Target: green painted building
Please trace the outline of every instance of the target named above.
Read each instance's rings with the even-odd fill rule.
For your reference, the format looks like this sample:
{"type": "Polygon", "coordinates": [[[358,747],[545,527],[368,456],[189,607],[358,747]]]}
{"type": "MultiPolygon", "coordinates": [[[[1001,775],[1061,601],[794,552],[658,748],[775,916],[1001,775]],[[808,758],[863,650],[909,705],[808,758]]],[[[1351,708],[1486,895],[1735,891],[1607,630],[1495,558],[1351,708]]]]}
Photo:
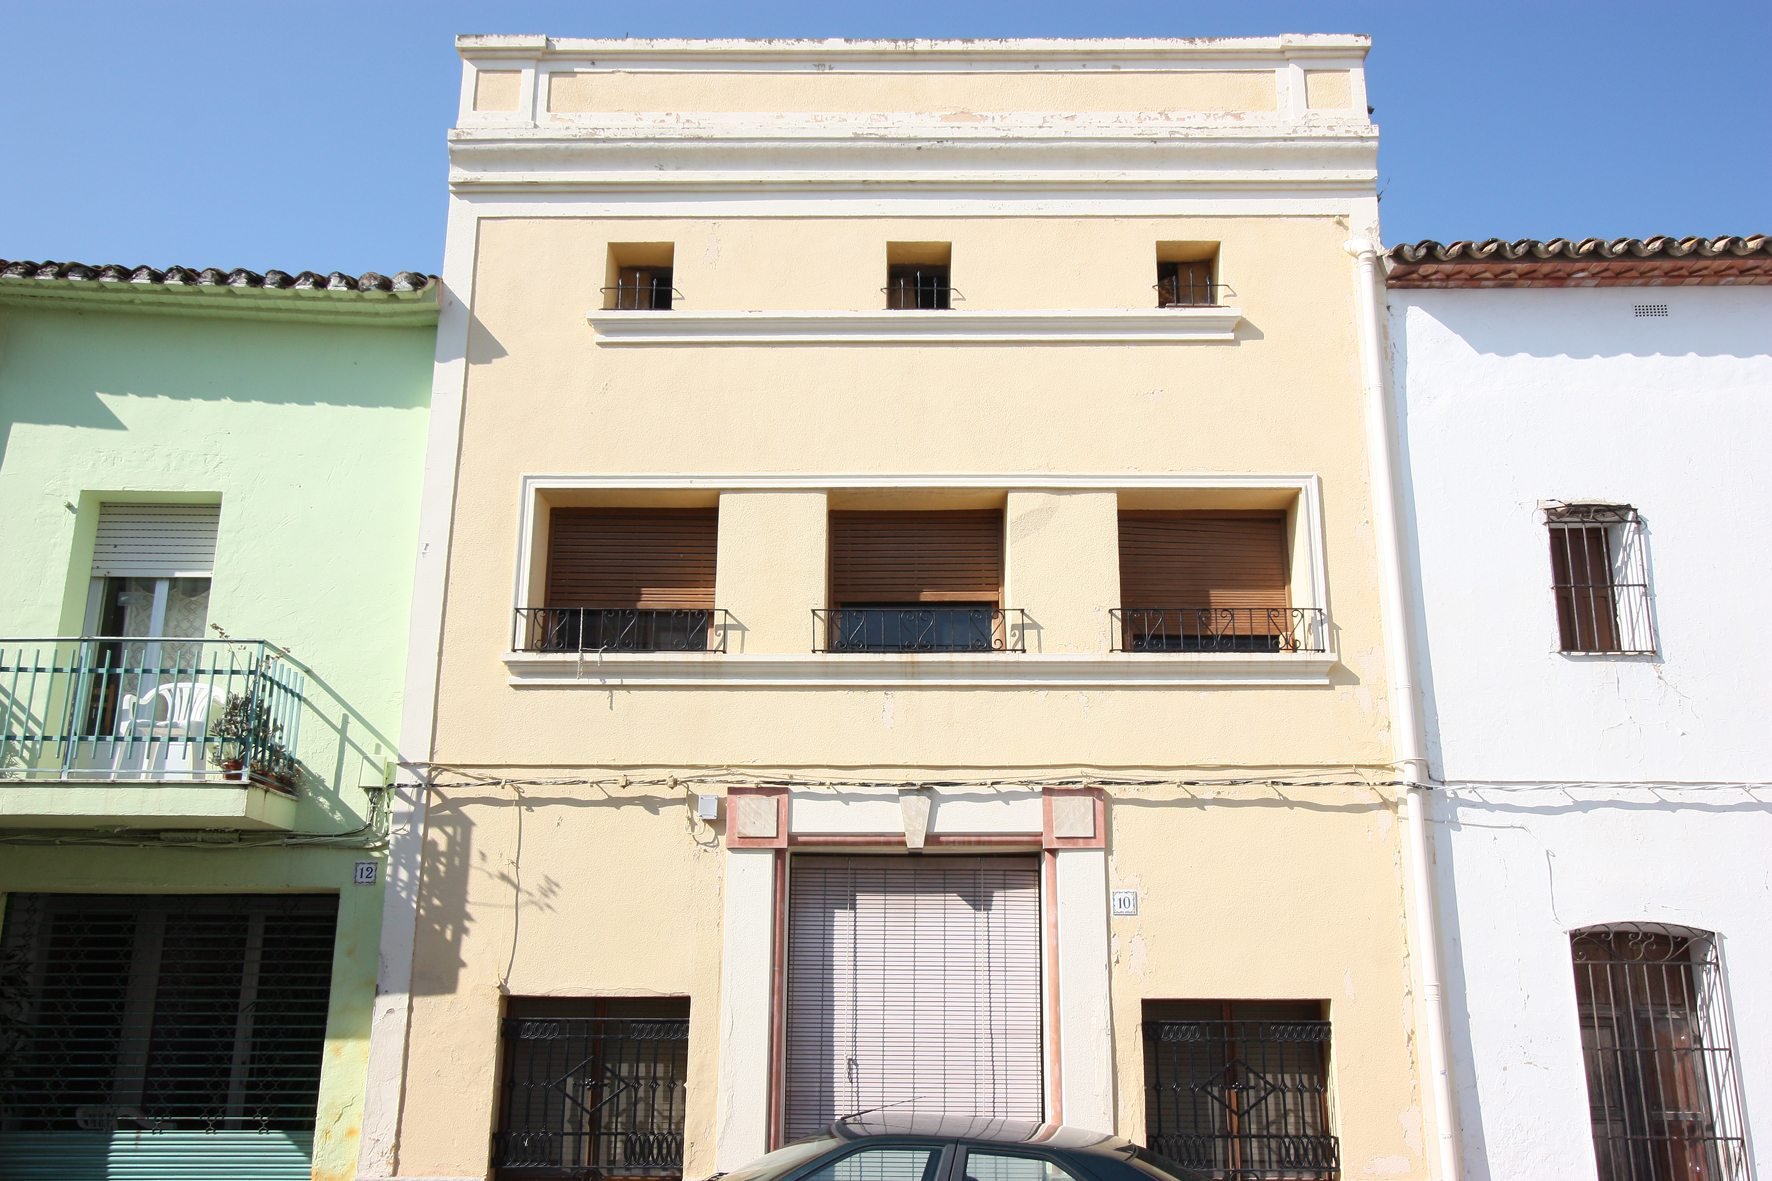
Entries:
{"type": "Polygon", "coordinates": [[[0,985],[0,1177],[177,1181],[354,1177],[384,885],[385,792],[395,765],[438,298],[433,278],[102,268],[0,261],[0,985]]]}

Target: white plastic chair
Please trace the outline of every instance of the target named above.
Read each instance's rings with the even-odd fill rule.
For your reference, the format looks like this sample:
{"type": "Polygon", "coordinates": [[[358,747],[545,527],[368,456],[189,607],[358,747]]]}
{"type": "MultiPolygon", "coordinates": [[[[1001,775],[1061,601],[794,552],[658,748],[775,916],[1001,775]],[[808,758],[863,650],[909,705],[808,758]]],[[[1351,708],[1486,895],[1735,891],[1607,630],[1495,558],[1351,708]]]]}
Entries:
{"type": "Polygon", "coordinates": [[[200,768],[202,740],[206,731],[213,688],[205,682],[177,681],[155,686],[140,694],[124,693],[119,703],[117,733],[118,747],[113,764],[113,771],[135,770],[167,777],[195,777],[200,768]],[[131,757],[139,752],[139,761],[131,757]]]}

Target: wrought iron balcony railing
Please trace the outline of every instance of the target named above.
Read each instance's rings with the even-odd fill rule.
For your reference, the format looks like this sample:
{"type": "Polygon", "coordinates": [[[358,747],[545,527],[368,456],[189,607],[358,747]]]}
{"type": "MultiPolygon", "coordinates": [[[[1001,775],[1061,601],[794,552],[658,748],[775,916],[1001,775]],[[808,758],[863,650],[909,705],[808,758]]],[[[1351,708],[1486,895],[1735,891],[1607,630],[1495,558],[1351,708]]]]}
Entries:
{"type": "Polygon", "coordinates": [[[504,1175],[546,1177],[673,1177],[682,1175],[689,1021],[669,1019],[563,1018],[511,1017],[503,1025],[504,1068],[502,1072],[498,1130],[493,1135],[491,1164],[504,1175]]]}
{"type": "Polygon", "coordinates": [[[719,609],[563,608],[517,608],[513,649],[527,652],[590,653],[726,652],[729,619],[727,611],[719,609]]]}
{"type": "Polygon", "coordinates": [[[1024,611],[978,605],[908,604],[814,609],[814,651],[834,653],[923,653],[1026,652],[1024,611]]]}
{"type": "Polygon", "coordinates": [[[1167,608],[1118,608],[1111,610],[1113,651],[1145,653],[1206,652],[1244,653],[1323,652],[1327,650],[1327,620],[1320,608],[1167,608]]]}
{"type": "Polygon", "coordinates": [[[301,780],[298,734],[304,687],[304,675],[269,642],[166,637],[81,637],[0,640],[0,778],[82,781],[155,781],[172,782],[245,780],[294,792],[301,780]]]}

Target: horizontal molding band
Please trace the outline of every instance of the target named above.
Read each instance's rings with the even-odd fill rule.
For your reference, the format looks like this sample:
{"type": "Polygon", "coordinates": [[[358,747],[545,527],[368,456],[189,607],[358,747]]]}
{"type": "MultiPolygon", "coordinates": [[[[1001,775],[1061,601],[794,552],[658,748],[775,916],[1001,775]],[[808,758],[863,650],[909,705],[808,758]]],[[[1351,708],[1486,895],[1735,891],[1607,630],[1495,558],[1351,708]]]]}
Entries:
{"type": "Polygon", "coordinates": [[[985,687],[1108,688],[1270,686],[1326,686],[1337,660],[1333,653],[1044,655],[1040,654],[718,654],[688,653],[554,654],[510,652],[503,657],[512,686],[608,688],[752,687],[765,688],[934,688],[985,687]]]}
{"type": "Polygon", "coordinates": [[[812,344],[1175,343],[1232,341],[1242,315],[1238,308],[1169,308],[1160,311],[1098,310],[1008,311],[865,311],[795,312],[755,311],[592,311],[586,315],[604,345],[742,344],[812,344]]]}
{"type": "Polygon", "coordinates": [[[855,473],[815,472],[770,474],[669,472],[588,474],[530,473],[521,477],[525,494],[551,489],[670,490],[814,490],[835,489],[928,490],[977,489],[1001,491],[1034,490],[1166,490],[1275,489],[1304,491],[1315,487],[1319,477],[1310,473],[1229,472],[1219,473],[1068,473],[1064,472],[1002,473],[855,473]]]}

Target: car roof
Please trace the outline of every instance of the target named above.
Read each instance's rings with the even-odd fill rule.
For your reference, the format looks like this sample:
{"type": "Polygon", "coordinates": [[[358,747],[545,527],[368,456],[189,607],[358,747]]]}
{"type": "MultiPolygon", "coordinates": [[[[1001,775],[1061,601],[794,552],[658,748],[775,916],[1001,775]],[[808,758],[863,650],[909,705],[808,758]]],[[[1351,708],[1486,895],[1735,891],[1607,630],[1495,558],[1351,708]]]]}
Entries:
{"type": "Polygon", "coordinates": [[[870,1137],[901,1136],[1025,1146],[1072,1152],[1122,1153],[1134,1147],[1124,1137],[1068,1125],[967,1115],[920,1114],[909,1108],[860,1114],[837,1121],[829,1126],[829,1135],[842,1140],[857,1140],[870,1137]]]}

